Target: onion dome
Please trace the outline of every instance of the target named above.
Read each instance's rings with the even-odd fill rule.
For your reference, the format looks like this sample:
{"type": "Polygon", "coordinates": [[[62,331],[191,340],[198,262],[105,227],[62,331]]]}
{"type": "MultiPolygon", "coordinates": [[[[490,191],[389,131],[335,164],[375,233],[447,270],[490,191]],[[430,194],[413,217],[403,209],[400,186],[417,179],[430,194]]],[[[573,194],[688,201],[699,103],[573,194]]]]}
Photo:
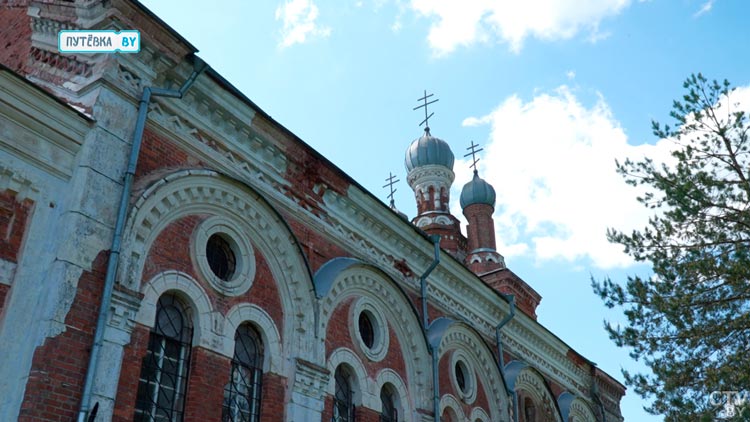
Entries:
{"type": "Polygon", "coordinates": [[[491,206],[494,208],[496,196],[494,188],[488,183],[479,177],[477,172],[475,169],[473,178],[470,182],[466,183],[462,189],[460,197],[460,204],[463,209],[470,205],[477,204],[486,204],[491,206]]]}
{"type": "Polygon", "coordinates": [[[432,136],[427,129],[424,134],[419,138],[413,141],[406,151],[405,165],[408,172],[418,167],[430,165],[440,165],[448,168],[452,171],[454,162],[454,156],[447,142],[432,136]]]}

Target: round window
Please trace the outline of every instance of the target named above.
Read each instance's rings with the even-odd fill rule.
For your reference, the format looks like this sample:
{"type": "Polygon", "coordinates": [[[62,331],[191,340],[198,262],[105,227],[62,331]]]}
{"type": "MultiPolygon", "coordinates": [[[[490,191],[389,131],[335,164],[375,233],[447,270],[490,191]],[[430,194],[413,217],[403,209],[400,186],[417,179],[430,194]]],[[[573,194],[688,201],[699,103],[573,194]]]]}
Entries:
{"type": "Polygon", "coordinates": [[[457,361],[454,367],[456,382],[458,386],[462,393],[467,394],[466,374],[466,370],[462,361],[457,361]]]}
{"type": "Polygon", "coordinates": [[[216,233],[209,237],[206,247],[206,258],[212,272],[221,280],[228,281],[233,277],[236,269],[236,256],[231,244],[222,234],[216,233]]]}
{"type": "Polygon", "coordinates": [[[361,297],[355,301],[351,308],[349,329],[352,339],[362,353],[371,361],[379,361],[383,359],[387,353],[389,341],[388,325],[381,311],[370,298],[365,297],[361,297]]]}
{"type": "Polygon", "coordinates": [[[358,319],[359,329],[359,334],[364,344],[368,349],[372,349],[373,345],[374,345],[375,335],[373,323],[370,317],[367,312],[361,312],[358,319]]]}

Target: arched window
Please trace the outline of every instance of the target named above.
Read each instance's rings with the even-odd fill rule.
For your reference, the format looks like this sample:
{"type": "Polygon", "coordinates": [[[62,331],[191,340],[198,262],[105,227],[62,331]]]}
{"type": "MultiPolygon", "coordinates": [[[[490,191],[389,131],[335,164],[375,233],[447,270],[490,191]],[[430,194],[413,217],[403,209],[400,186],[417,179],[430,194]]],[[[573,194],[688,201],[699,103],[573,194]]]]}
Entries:
{"type": "Polygon", "coordinates": [[[524,422],[536,422],[536,410],[533,402],[531,398],[527,397],[524,400],[524,422]]]}
{"type": "Polygon", "coordinates": [[[142,362],[134,420],[141,421],[177,422],[183,420],[184,405],[191,346],[192,331],[185,307],[173,294],[163,294],[157,304],[155,325],[150,334],[147,353],[142,362]]]}
{"type": "Polygon", "coordinates": [[[235,344],[234,355],[231,366],[230,381],[225,387],[222,415],[222,422],[258,422],[260,417],[263,346],[261,338],[255,329],[249,324],[242,324],[235,333],[235,344]]]}
{"type": "Polygon", "coordinates": [[[380,396],[382,407],[380,418],[380,422],[398,422],[398,412],[395,405],[394,396],[391,389],[384,385],[380,392],[380,396]]]}
{"type": "Polygon", "coordinates": [[[332,422],[354,422],[354,416],[353,393],[351,383],[351,378],[347,371],[340,365],[335,372],[335,392],[334,401],[332,422]]]}

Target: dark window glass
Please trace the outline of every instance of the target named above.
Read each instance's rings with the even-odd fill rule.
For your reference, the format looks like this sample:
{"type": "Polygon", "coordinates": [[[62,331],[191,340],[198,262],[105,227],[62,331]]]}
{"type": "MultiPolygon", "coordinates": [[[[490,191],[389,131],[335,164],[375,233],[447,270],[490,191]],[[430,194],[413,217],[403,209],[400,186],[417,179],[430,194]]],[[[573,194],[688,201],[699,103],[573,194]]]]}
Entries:
{"type": "Polygon", "coordinates": [[[235,347],[230,376],[230,381],[225,387],[222,417],[223,422],[258,422],[260,417],[262,378],[263,346],[260,336],[254,328],[248,324],[242,324],[235,333],[235,347]]]}
{"type": "Polygon", "coordinates": [[[374,328],[371,320],[369,316],[366,312],[361,312],[358,319],[359,332],[362,340],[367,348],[372,348],[374,344],[374,328]]]}
{"type": "Polygon", "coordinates": [[[536,410],[533,401],[528,397],[524,399],[524,416],[525,422],[536,422],[536,410]]]}
{"type": "Polygon", "coordinates": [[[466,385],[464,369],[462,364],[459,363],[461,362],[456,362],[454,370],[455,372],[456,381],[460,390],[465,393],[466,389],[466,385]]]}
{"type": "Polygon", "coordinates": [[[165,422],[178,422],[183,420],[184,404],[190,354],[190,341],[192,334],[189,322],[185,317],[186,313],[181,303],[172,294],[165,294],[158,300],[155,325],[150,334],[148,350],[142,364],[136,401],[134,421],[165,422]]]}
{"type": "Polygon", "coordinates": [[[206,247],[206,256],[209,266],[214,274],[220,279],[226,281],[230,280],[234,274],[236,267],[236,257],[229,242],[221,234],[214,234],[209,237],[206,247]]]}
{"type": "Polygon", "coordinates": [[[380,395],[382,407],[380,418],[380,422],[398,422],[398,413],[395,407],[394,402],[393,395],[385,387],[381,389],[380,395]]]}
{"type": "Polygon", "coordinates": [[[340,366],[336,369],[335,376],[335,391],[333,413],[332,422],[354,422],[353,392],[351,388],[350,377],[346,371],[340,366]]]}

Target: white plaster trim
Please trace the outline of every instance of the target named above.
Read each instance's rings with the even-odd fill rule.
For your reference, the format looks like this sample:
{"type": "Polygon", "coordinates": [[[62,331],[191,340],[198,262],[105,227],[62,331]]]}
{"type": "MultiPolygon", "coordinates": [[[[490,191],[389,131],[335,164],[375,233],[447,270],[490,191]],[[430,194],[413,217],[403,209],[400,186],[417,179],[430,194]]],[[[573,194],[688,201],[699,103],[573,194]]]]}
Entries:
{"type": "Polygon", "coordinates": [[[545,418],[548,411],[553,414],[556,422],[563,422],[555,404],[556,402],[548,388],[543,378],[531,367],[526,367],[520,371],[516,378],[515,385],[515,389],[518,393],[521,389],[531,399],[537,407],[536,409],[538,417],[545,418]]]}
{"type": "Polygon", "coordinates": [[[596,418],[593,411],[587,402],[580,397],[576,397],[571,404],[568,416],[569,421],[572,417],[574,422],[596,422],[596,418]]]}
{"type": "Polygon", "coordinates": [[[177,271],[166,271],[157,275],[143,285],[141,291],[144,296],[139,310],[136,316],[136,322],[148,327],[154,328],[156,313],[156,306],[159,298],[166,292],[178,292],[178,296],[188,302],[190,315],[193,326],[193,333],[192,346],[202,346],[218,353],[222,352],[220,337],[213,328],[218,326],[218,322],[221,316],[213,312],[213,308],[205,292],[198,283],[187,274],[177,271]]]}
{"type": "Polygon", "coordinates": [[[465,352],[461,349],[457,349],[450,355],[450,364],[449,368],[450,378],[454,389],[461,400],[468,404],[472,404],[475,400],[477,395],[477,385],[476,368],[471,364],[465,352]],[[465,390],[461,389],[458,384],[455,367],[460,363],[464,368],[464,376],[465,390]]]}
{"type": "Polygon", "coordinates": [[[11,285],[14,277],[17,264],[10,261],[4,259],[0,259],[0,284],[11,285]]]}
{"type": "Polygon", "coordinates": [[[213,216],[200,223],[191,237],[190,245],[191,253],[199,273],[214,289],[226,296],[238,296],[248,291],[251,287],[255,278],[256,266],[253,248],[242,221],[236,218],[228,218],[224,216],[213,216]],[[235,270],[230,280],[223,280],[216,276],[211,269],[206,256],[206,248],[209,238],[215,234],[221,234],[228,241],[236,259],[235,270]]]}
{"type": "Polygon", "coordinates": [[[450,394],[446,394],[441,397],[440,402],[440,420],[446,408],[451,409],[457,416],[458,420],[462,422],[466,420],[466,417],[463,412],[462,407],[458,399],[454,396],[450,394]]]}
{"type": "Polygon", "coordinates": [[[487,414],[482,408],[476,407],[472,409],[472,410],[469,417],[469,422],[490,422],[490,418],[487,414]]]}
{"type": "Polygon", "coordinates": [[[388,325],[385,318],[377,305],[369,297],[361,297],[351,306],[350,317],[350,331],[353,341],[366,356],[372,361],[380,361],[386,356],[389,346],[389,332],[388,325]],[[368,348],[362,339],[362,336],[359,329],[359,315],[364,312],[367,313],[373,326],[374,339],[372,348],[368,348]]]}
{"type": "Polygon", "coordinates": [[[327,296],[320,300],[320,318],[318,332],[325,333],[330,317],[338,306],[350,298],[365,297],[369,298],[376,308],[389,310],[386,321],[390,322],[390,326],[394,331],[401,347],[400,353],[407,371],[406,381],[409,391],[416,392],[412,397],[414,408],[430,409],[432,384],[431,377],[431,362],[420,324],[407,298],[394,286],[392,281],[380,272],[368,266],[353,266],[342,272],[334,282],[327,296]]]}
{"type": "Polygon", "coordinates": [[[475,400],[478,382],[482,384],[489,403],[489,412],[492,420],[499,420],[507,414],[508,400],[504,385],[496,365],[495,356],[491,353],[477,333],[462,323],[451,325],[445,333],[439,347],[440,357],[454,349],[453,356],[451,357],[450,376],[455,389],[460,392],[456,383],[453,369],[454,359],[460,357],[467,363],[467,367],[475,376],[474,380],[475,390],[466,399],[469,405],[475,400]]]}
{"type": "Polygon", "coordinates": [[[223,346],[222,355],[229,357],[233,357],[235,344],[234,335],[238,327],[245,322],[250,322],[257,327],[263,342],[264,356],[263,371],[284,375],[284,360],[283,357],[281,340],[277,328],[272,319],[263,309],[253,304],[241,303],[232,307],[227,314],[224,320],[223,335],[223,346]]]}
{"type": "MultiPolygon", "coordinates": [[[[279,328],[282,334],[283,348],[298,357],[316,364],[323,364],[323,344],[310,341],[314,331],[314,314],[300,310],[313,309],[313,294],[309,271],[292,235],[277,215],[258,194],[235,180],[231,180],[209,170],[184,170],[169,175],[157,181],[142,193],[133,207],[126,226],[121,263],[118,273],[118,281],[129,288],[137,290],[149,250],[159,233],[172,222],[184,216],[198,214],[221,215],[244,222],[243,228],[254,241],[253,245],[266,259],[279,294],[284,317],[283,326],[279,328]]],[[[216,348],[221,353],[223,347],[220,343],[216,348]]]]}
{"type": "Polygon", "coordinates": [[[353,401],[355,406],[362,406],[374,410],[380,409],[379,389],[375,395],[376,388],[374,381],[367,377],[367,372],[363,364],[353,351],[347,348],[342,347],[335,350],[330,356],[327,363],[327,368],[331,373],[326,391],[331,396],[335,395],[335,371],[342,363],[348,367],[351,377],[353,396],[353,401]]]}
{"type": "MultiPolygon", "coordinates": [[[[389,384],[396,390],[398,402],[395,404],[403,422],[411,422],[415,420],[414,409],[410,407],[409,393],[403,380],[395,371],[389,368],[381,369],[376,376],[376,381],[378,396],[385,384],[389,384]]],[[[378,410],[382,412],[382,402],[378,410]]]]}

